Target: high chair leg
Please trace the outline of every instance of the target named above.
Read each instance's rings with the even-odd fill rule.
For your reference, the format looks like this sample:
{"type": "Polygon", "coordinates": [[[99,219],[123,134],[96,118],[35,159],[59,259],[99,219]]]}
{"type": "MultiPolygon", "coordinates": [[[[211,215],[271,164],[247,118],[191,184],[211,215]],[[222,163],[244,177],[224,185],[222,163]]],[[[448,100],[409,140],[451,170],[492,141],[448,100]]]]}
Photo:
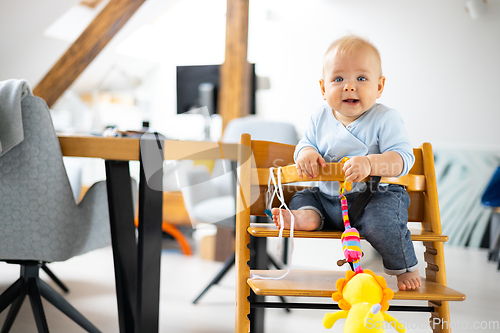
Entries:
{"type": "Polygon", "coordinates": [[[433,302],[429,302],[429,306],[435,307],[436,311],[431,313],[431,317],[429,320],[431,329],[436,333],[451,333],[451,326],[449,310],[449,302],[445,301],[435,301],[433,302]]]}
{"type": "MultiPolygon", "coordinates": [[[[438,242],[424,242],[425,250],[424,257],[427,264],[426,273],[426,279],[446,285],[446,274],[444,262],[444,251],[443,244],[438,242]]],[[[434,306],[436,311],[431,313],[430,324],[432,330],[436,333],[451,333],[451,326],[449,308],[449,303],[446,301],[429,301],[429,306],[434,306]]]]}

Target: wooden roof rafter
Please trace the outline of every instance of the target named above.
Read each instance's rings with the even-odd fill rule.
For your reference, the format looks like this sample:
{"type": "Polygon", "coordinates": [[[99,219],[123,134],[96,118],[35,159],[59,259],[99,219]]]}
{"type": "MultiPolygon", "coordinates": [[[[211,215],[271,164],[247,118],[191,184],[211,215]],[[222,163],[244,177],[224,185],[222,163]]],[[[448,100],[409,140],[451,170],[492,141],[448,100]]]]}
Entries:
{"type": "Polygon", "coordinates": [[[109,2],[90,24],[80,36],[69,48],[44,77],[33,90],[34,95],[38,96],[44,99],[50,108],[58,99],[70,86],[99,53],[124,25],[136,11],[146,0],[110,0],[109,2]]]}

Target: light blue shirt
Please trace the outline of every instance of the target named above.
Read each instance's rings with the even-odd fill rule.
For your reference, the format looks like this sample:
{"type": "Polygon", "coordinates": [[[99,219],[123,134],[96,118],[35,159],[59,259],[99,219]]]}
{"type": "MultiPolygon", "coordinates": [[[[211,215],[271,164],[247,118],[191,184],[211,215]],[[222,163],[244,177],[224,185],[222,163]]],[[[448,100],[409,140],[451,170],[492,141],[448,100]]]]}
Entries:
{"type": "MultiPolygon", "coordinates": [[[[400,154],[404,162],[403,170],[399,176],[406,175],[413,165],[415,158],[413,154],[413,149],[402,119],[397,111],[376,102],[370,109],[353,122],[346,126],[336,119],[330,107],[325,105],[316,110],[311,116],[304,136],[299,142],[295,150],[294,157],[295,161],[300,150],[306,147],[311,147],[321,154],[327,163],[332,162],[339,162],[343,157],[364,156],[370,154],[379,154],[389,151],[394,151],[400,154]]],[[[320,182],[319,186],[321,191],[330,195],[338,195],[338,184],[333,182],[320,182]]],[[[356,190],[361,190],[359,184],[356,190]]]]}

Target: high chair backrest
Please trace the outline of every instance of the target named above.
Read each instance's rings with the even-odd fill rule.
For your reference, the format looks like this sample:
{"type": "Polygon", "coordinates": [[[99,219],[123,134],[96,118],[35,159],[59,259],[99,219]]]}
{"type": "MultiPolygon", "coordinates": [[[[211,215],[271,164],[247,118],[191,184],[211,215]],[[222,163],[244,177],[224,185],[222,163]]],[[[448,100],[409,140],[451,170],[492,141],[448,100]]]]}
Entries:
{"type": "MultiPolygon", "coordinates": [[[[251,207],[251,215],[264,216],[265,202],[265,194],[268,187],[269,167],[283,167],[282,184],[291,184],[284,187],[284,193],[287,201],[292,197],[294,193],[306,187],[305,186],[292,184],[298,182],[324,180],[339,181],[343,180],[342,163],[329,163],[326,168],[320,168],[318,177],[311,179],[300,179],[296,172],[293,157],[295,146],[272,142],[251,140],[251,147],[253,162],[250,183],[252,188],[251,207]]],[[[380,182],[405,185],[411,199],[411,204],[408,210],[409,216],[409,222],[421,222],[424,230],[433,231],[441,233],[436,181],[434,173],[434,165],[432,149],[430,143],[424,143],[420,148],[414,148],[415,162],[408,175],[401,177],[383,177],[380,182]],[[424,203],[428,199],[428,206],[424,203]]]]}

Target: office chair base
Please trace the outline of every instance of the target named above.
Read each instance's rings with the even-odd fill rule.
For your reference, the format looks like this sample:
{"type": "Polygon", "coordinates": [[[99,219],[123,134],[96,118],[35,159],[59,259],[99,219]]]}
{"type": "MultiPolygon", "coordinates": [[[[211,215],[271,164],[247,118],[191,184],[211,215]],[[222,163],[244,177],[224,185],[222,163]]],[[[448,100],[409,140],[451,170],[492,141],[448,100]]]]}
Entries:
{"type": "Polygon", "coordinates": [[[29,296],[30,301],[38,331],[39,332],[49,332],[42,304],[41,297],[45,298],[49,302],[86,330],[89,332],[96,333],[101,332],[81,314],[66,300],[51,287],[39,278],[39,271],[43,264],[36,261],[18,261],[9,263],[21,264],[21,275],[19,279],[0,295],[0,312],[4,311],[11,304],[10,309],[2,328],[1,333],[9,332],[23,302],[26,296],[29,296]]]}
{"type": "Polygon", "coordinates": [[[60,280],[57,277],[47,266],[45,262],[44,261],[41,265],[42,270],[64,291],[64,293],[69,293],[69,288],[60,280]]]}
{"type": "MultiPolygon", "coordinates": [[[[203,295],[214,285],[219,283],[220,281],[230,269],[231,267],[235,265],[235,253],[231,254],[224,263],[223,267],[215,277],[198,296],[192,303],[196,305],[203,295]]],[[[279,264],[270,256],[266,252],[266,256],[269,264],[273,266],[278,269],[283,269],[283,267],[279,264]]],[[[281,302],[286,304],[286,300],[283,296],[279,296],[281,302]]],[[[289,313],[290,309],[284,306],[285,311],[289,313]]],[[[265,246],[263,250],[265,251],[265,246]]]]}
{"type": "Polygon", "coordinates": [[[199,295],[193,302],[193,304],[197,304],[197,303],[201,298],[213,285],[218,284],[218,283],[224,276],[235,263],[235,253],[234,253],[228,257],[225,262],[223,267],[216,276],[207,286],[199,295]]]}

